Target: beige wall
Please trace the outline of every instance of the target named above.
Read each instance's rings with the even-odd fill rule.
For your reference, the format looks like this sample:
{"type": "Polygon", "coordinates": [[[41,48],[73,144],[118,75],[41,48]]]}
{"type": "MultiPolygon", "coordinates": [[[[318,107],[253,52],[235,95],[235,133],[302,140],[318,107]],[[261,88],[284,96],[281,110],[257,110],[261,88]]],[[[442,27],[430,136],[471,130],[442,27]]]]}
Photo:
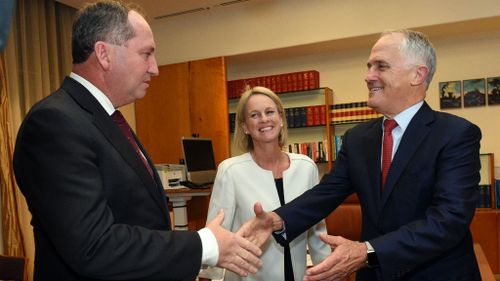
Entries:
{"type": "MultiPolygon", "coordinates": [[[[400,1],[396,0],[372,1],[365,0],[353,1],[327,0],[254,0],[232,7],[223,7],[205,12],[150,22],[157,42],[157,57],[159,65],[218,56],[228,56],[228,80],[256,76],[310,69],[320,70],[321,76],[321,85],[334,89],[334,103],[366,100],[366,88],[363,80],[366,67],[366,59],[377,34],[385,29],[400,28],[412,28],[422,30],[429,34],[436,47],[438,58],[438,68],[426,100],[434,109],[439,109],[437,82],[443,81],[500,76],[500,7],[497,0],[400,1]]],[[[496,166],[500,166],[500,124],[500,105],[474,108],[447,110],[452,113],[467,118],[481,127],[483,134],[481,152],[497,154],[496,166]]],[[[133,108],[129,106],[125,113],[133,125],[135,119],[133,108]]]]}
{"type": "Polygon", "coordinates": [[[388,28],[426,26],[500,15],[500,6],[497,0],[444,0],[440,1],[428,0],[413,1],[385,0],[374,1],[368,0],[345,1],[344,0],[252,0],[240,4],[217,8],[202,12],[151,21],[158,49],[157,57],[160,65],[224,55],[225,56],[333,40],[376,33],[388,28]]]}
{"type": "MultiPolygon", "coordinates": [[[[496,76],[500,76],[500,28],[498,32],[462,38],[452,38],[444,40],[438,40],[436,44],[438,48],[441,61],[441,68],[436,74],[434,85],[432,89],[429,93],[428,99],[436,109],[439,105],[438,96],[438,89],[437,82],[441,81],[460,80],[496,76]]],[[[496,155],[495,166],[500,166],[500,105],[483,107],[452,110],[446,111],[456,114],[465,118],[480,126],[483,134],[483,139],[481,143],[481,152],[486,153],[493,153],[496,155]]],[[[496,176],[500,178],[500,174],[496,176]]]]}

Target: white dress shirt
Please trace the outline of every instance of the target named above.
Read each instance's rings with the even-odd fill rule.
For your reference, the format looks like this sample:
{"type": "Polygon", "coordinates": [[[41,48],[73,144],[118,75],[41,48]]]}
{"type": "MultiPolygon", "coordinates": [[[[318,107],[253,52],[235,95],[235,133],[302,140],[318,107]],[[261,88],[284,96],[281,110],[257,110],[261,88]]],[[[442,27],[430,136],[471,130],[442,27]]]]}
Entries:
{"type": "MultiPolygon", "coordinates": [[[[423,100],[419,102],[401,112],[393,118],[397,123],[399,125],[392,130],[393,144],[391,159],[393,159],[401,141],[403,135],[410,122],[414,116],[423,104],[423,100]]],[[[382,121],[382,131],[384,130],[382,121]]],[[[384,118],[383,122],[388,118],[384,118]]],[[[381,150],[382,152],[382,147],[381,150]]]]}

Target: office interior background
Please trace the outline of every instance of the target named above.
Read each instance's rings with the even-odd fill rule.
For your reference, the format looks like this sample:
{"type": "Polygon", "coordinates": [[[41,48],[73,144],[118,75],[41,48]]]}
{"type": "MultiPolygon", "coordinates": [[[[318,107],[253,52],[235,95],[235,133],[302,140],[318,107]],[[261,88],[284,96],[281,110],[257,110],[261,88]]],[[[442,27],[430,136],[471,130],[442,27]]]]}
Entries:
{"type": "MultiPolygon", "coordinates": [[[[497,0],[398,1],[394,0],[373,1],[317,0],[261,0],[235,1],[212,0],[186,1],[170,0],[166,1],[138,0],[133,1],[144,7],[157,44],[156,57],[159,65],[164,65],[216,57],[225,57],[228,81],[245,78],[315,69],[320,72],[320,86],[333,89],[333,104],[363,101],[367,100],[367,90],[363,79],[366,72],[366,62],[372,46],[382,31],[389,29],[409,28],[426,33],[434,44],[437,52],[437,71],[428,91],[426,100],[433,109],[440,110],[439,82],[495,77],[500,77],[500,6],[497,0]]],[[[500,105],[487,105],[482,106],[441,110],[466,118],[482,129],[481,153],[491,153],[496,156],[494,161],[495,179],[500,177],[500,105]]],[[[121,109],[131,125],[135,130],[135,109],[133,104],[121,109]]],[[[59,0],[65,4],[77,8],[85,1],[59,0]]]]}
{"type": "MultiPolygon", "coordinates": [[[[344,103],[367,100],[367,90],[363,79],[366,72],[366,62],[371,48],[381,32],[388,29],[407,28],[422,31],[429,36],[437,51],[437,71],[429,88],[426,100],[433,108],[439,110],[439,82],[462,80],[500,76],[500,6],[495,0],[467,1],[423,1],[404,3],[394,0],[386,0],[377,2],[367,1],[314,0],[310,1],[294,0],[252,0],[233,5],[219,6],[201,11],[167,18],[149,19],[157,44],[157,59],[159,65],[169,64],[221,56],[226,57],[228,81],[237,79],[313,69],[320,71],[320,86],[332,88],[334,92],[334,103],[344,103]]],[[[493,153],[500,156],[500,131],[498,127],[500,120],[500,106],[487,106],[443,110],[463,117],[480,126],[483,133],[481,153],[493,153]]],[[[128,120],[134,120],[134,109],[130,104],[126,114],[128,120]]],[[[221,3],[221,1],[198,1],[201,7],[211,7],[203,3],[221,3]]],[[[500,158],[496,157],[495,166],[500,166],[500,158]]]]}

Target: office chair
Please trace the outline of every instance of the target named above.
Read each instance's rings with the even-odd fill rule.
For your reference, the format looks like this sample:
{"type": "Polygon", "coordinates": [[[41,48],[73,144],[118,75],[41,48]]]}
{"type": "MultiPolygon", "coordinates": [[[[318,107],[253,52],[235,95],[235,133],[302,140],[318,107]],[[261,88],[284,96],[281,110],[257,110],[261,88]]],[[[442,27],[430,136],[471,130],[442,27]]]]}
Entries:
{"type": "Polygon", "coordinates": [[[7,280],[24,281],[28,281],[27,274],[27,257],[22,257],[12,256],[0,255],[0,280],[7,280]]]}

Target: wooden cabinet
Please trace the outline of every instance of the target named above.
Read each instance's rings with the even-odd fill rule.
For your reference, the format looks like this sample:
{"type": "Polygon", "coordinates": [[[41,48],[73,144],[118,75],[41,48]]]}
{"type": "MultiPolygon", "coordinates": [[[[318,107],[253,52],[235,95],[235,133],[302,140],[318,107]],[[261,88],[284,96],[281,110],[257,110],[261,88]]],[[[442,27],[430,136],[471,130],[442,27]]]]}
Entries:
{"type": "Polygon", "coordinates": [[[136,119],[136,127],[137,135],[156,164],[163,163],[178,163],[182,157],[181,136],[191,136],[190,108],[189,103],[190,99],[189,94],[189,63],[179,63],[179,64],[159,66],[160,75],[152,78],[147,94],[143,99],[136,101],[135,105],[136,119]]]}
{"type": "Polygon", "coordinates": [[[478,209],[474,217],[470,227],[474,242],[480,244],[493,272],[498,274],[500,271],[500,261],[499,257],[500,253],[500,211],[497,209],[478,209]]]}
{"type": "MultiPolygon", "coordinates": [[[[160,75],[152,79],[146,96],[135,103],[137,135],[155,163],[178,163],[182,157],[181,137],[196,134],[203,137],[212,139],[216,164],[229,157],[229,137],[225,58],[216,58],[159,66],[160,75]]],[[[209,197],[194,197],[188,203],[188,209],[189,229],[199,229],[205,225],[206,213],[208,209],[209,197]]]]}
{"type": "Polygon", "coordinates": [[[494,160],[494,156],[492,153],[480,154],[481,166],[480,174],[481,178],[479,185],[479,197],[476,212],[470,227],[473,237],[475,243],[479,243],[489,263],[491,268],[494,273],[500,273],[500,210],[498,209],[491,208],[495,203],[495,197],[494,160]]]}

